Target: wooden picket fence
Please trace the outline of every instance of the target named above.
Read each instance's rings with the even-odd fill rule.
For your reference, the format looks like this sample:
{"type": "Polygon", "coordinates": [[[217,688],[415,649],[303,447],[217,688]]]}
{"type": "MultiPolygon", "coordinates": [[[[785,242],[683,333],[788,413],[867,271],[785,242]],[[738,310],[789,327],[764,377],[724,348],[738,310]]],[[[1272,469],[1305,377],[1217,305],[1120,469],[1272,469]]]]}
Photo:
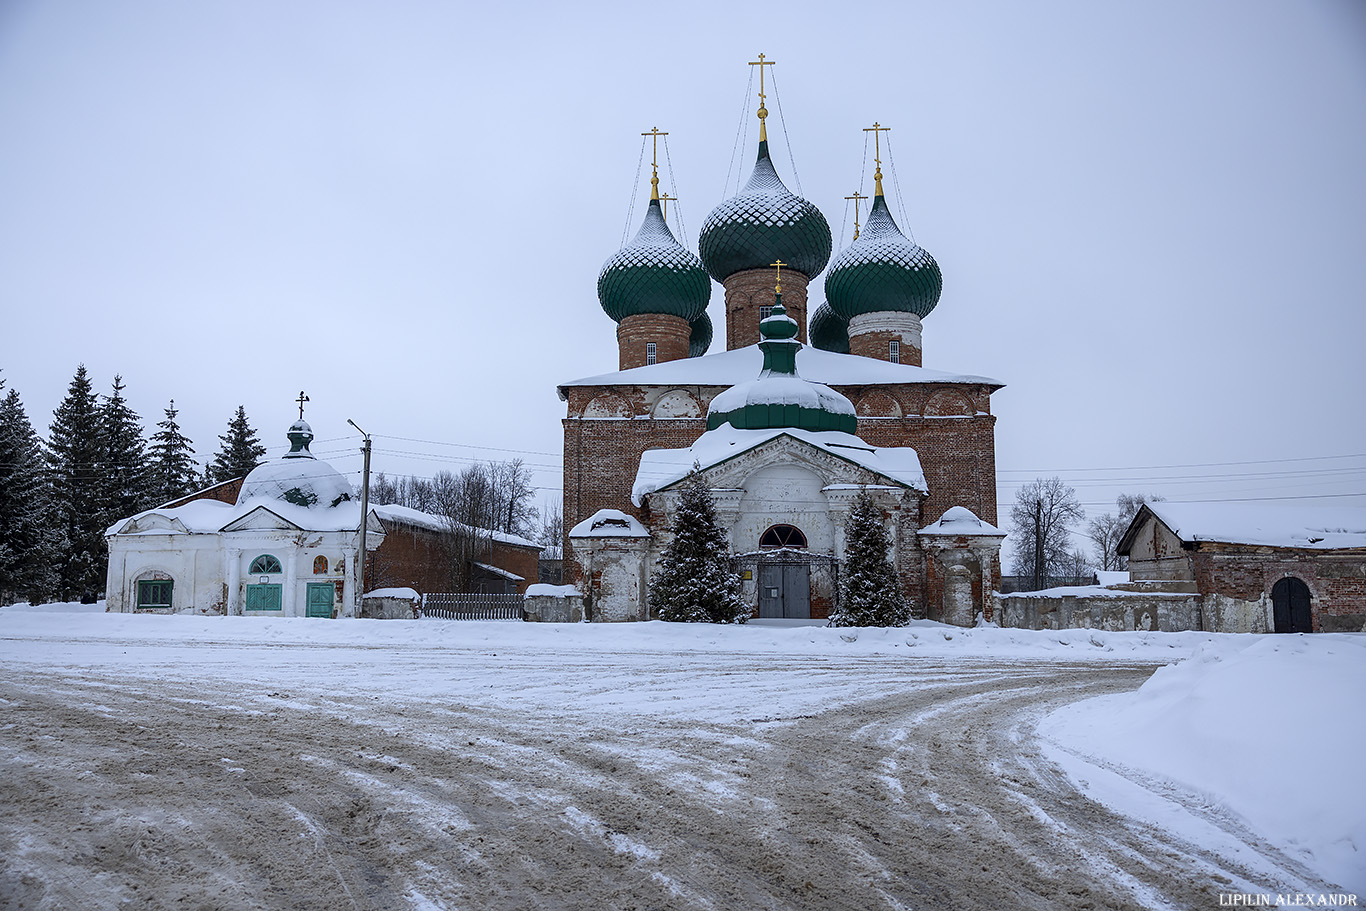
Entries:
{"type": "Polygon", "coordinates": [[[434,618],[456,620],[514,620],[519,621],[524,619],[523,596],[518,594],[468,593],[435,593],[423,595],[420,611],[421,618],[434,618]]]}

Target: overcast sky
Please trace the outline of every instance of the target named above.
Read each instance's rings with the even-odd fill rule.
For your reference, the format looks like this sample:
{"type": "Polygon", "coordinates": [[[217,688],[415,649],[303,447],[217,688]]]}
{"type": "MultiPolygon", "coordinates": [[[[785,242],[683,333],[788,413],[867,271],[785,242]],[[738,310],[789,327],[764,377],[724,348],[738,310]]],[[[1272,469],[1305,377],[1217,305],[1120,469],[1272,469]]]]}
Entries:
{"type": "MultiPolygon", "coordinates": [[[[1172,500],[1314,496],[1317,503],[1366,505],[1366,370],[1366,5],[1354,0],[933,3],[464,4],[449,2],[9,0],[0,3],[0,373],[43,433],[79,362],[104,392],[117,372],[150,431],[172,397],[202,460],[240,403],[267,444],[280,447],[302,388],[321,453],[358,478],[360,459],[348,416],[375,436],[375,470],[426,475],[482,458],[523,457],[546,496],[558,496],[563,409],[556,383],[616,369],[615,327],[596,303],[596,276],[648,192],[648,160],[637,178],[644,129],[668,130],[665,188],[682,198],[670,218],[693,250],[699,225],[751,167],[755,140],[749,61],[762,51],[777,62],[772,141],[780,175],[827,214],[839,247],[853,232],[843,197],[872,185],[862,127],[890,125],[897,218],[942,265],[945,293],[924,326],[926,367],[996,377],[1007,386],[994,396],[1002,521],[1019,482],[1058,473],[1097,515],[1122,491],[1160,493],[1172,500]]],[[[714,351],[724,350],[722,288],[713,284],[714,351]]]]}

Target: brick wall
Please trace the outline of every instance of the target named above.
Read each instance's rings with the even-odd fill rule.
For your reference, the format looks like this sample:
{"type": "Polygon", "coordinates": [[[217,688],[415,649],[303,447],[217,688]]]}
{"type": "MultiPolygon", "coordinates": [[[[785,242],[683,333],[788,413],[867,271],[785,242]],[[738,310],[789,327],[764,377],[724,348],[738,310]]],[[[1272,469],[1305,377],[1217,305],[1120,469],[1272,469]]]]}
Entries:
{"type": "Polygon", "coordinates": [[[485,562],[522,577],[522,581],[516,584],[517,594],[524,594],[529,585],[538,583],[539,577],[539,561],[540,549],[502,542],[493,541],[490,559],[485,562]]]}
{"type": "Polygon", "coordinates": [[[877,330],[850,335],[850,354],[886,361],[890,361],[890,342],[894,340],[900,342],[898,363],[918,366],[922,366],[922,348],[905,341],[904,333],[890,330],[881,331],[877,330]]]}
{"type": "Polygon", "coordinates": [[[656,363],[686,358],[688,354],[691,330],[688,322],[679,317],[661,314],[642,314],[625,317],[618,326],[617,334],[619,346],[619,369],[624,370],[647,365],[647,343],[656,343],[656,363]]]}
{"type": "MultiPolygon", "coordinates": [[[[756,344],[761,340],[759,328],[761,306],[774,306],[778,270],[765,268],[741,271],[730,276],[724,282],[726,309],[727,351],[756,344]]],[[[781,277],[783,306],[787,315],[796,320],[799,326],[798,339],[804,343],[807,339],[807,293],[808,277],[794,270],[784,270],[781,277]]]]}
{"type": "Polygon", "coordinates": [[[452,553],[446,539],[448,534],[419,526],[389,522],[385,522],[386,535],[379,547],[371,554],[367,562],[365,591],[394,587],[411,587],[420,593],[447,592],[454,591],[456,583],[451,565],[452,553]]]}
{"type": "Polygon", "coordinates": [[[1324,632],[1360,631],[1366,623],[1366,549],[1322,551],[1199,542],[1192,547],[1191,556],[1197,588],[1202,595],[1214,594],[1253,602],[1264,594],[1269,597],[1275,582],[1286,576],[1292,576],[1304,582],[1310,590],[1313,629],[1324,632]]]}

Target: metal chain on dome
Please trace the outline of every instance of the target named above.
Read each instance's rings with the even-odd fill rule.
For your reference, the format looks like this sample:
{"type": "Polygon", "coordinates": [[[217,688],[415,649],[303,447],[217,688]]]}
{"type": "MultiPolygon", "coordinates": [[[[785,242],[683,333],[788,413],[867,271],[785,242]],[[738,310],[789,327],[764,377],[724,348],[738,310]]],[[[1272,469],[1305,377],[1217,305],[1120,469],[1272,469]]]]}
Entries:
{"type": "MultiPolygon", "coordinates": [[[[736,172],[735,162],[738,150],[744,147],[744,143],[747,139],[748,116],[753,77],[753,69],[751,66],[749,78],[743,98],[740,118],[737,128],[736,140],[732,152],[732,156],[723,188],[722,199],[728,199],[731,195],[729,190],[731,174],[736,172]]],[[[737,175],[737,193],[739,186],[739,179],[737,175]]]]}
{"type": "Polygon", "coordinates": [[[789,163],[793,170],[794,183],[796,184],[797,196],[803,196],[802,187],[795,160],[790,143],[790,137],[786,127],[786,121],[782,111],[781,98],[776,82],[776,67],[774,67],[775,72],[770,75],[773,86],[773,92],[777,105],[779,118],[782,123],[784,137],[789,156],[789,163]]]}
{"type": "Polygon", "coordinates": [[[888,161],[896,194],[899,212],[901,217],[899,226],[903,232],[912,242],[916,242],[908,217],[901,190],[899,179],[899,173],[894,163],[892,152],[892,142],[889,133],[888,138],[888,161]]]}
{"type": "Polygon", "coordinates": [[[848,220],[850,201],[851,197],[846,197],[846,201],[844,211],[841,220],[841,230],[837,249],[843,249],[844,245],[843,241],[845,230],[845,226],[848,220]]]}
{"type": "Polygon", "coordinates": [[[640,182],[640,176],[643,165],[643,160],[645,144],[645,138],[642,134],[640,153],[636,175],[633,181],[631,198],[621,243],[623,249],[626,245],[632,223],[635,204],[640,182]]]}
{"type": "MultiPolygon", "coordinates": [[[[676,196],[673,199],[679,230],[679,240],[684,247],[690,249],[690,245],[683,220],[681,204],[676,196]]],[[[678,189],[679,184],[672,166],[668,140],[665,138],[664,142],[666,154],[666,163],[671,184],[675,190],[678,189]]]]}

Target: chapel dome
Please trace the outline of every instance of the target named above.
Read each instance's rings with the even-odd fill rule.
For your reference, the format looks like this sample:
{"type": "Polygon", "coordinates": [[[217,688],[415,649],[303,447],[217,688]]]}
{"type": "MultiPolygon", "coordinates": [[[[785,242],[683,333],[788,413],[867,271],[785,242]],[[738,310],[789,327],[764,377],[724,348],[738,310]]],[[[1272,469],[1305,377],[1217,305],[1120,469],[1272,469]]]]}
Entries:
{"type": "Polygon", "coordinates": [[[809,339],[813,347],[832,352],[846,354],[850,353],[850,345],[847,322],[836,315],[828,303],[822,303],[815,310],[810,320],[809,329],[809,339]]]}
{"type": "Polygon", "coordinates": [[[703,315],[711,293],[710,282],[697,257],[677,242],[664,219],[659,200],[651,199],[643,223],[633,240],[606,261],[598,277],[598,298],[605,312],[618,323],[629,316],[647,314],[672,315],[691,322],[703,315]]]}
{"type": "Polygon", "coordinates": [[[345,477],[328,463],[313,456],[307,447],[314,436],[307,422],[300,420],[292,424],[287,435],[291,443],[291,450],[282,457],[259,465],[245,477],[237,499],[238,506],[253,498],[275,499],[309,508],[330,508],[352,499],[352,489],[345,477]]]}
{"type": "Polygon", "coordinates": [[[895,311],[913,313],[920,317],[928,315],[938,303],[942,288],[942,275],[938,264],[930,254],[903,234],[894,221],[883,196],[879,193],[875,198],[872,210],[858,238],[836,256],[825,279],[825,294],[834,314],[847,322],[855,316],[874,312],[895,311]]]}
{"type": "Polygon", "coordinates": [[[764,366],[758,379],[733,386],[717,395],[709,405],[707,421],[708,431],[727,423],[738,429],[794,428],[811,431],[838,431],[854,435],[857,425],[856,409],[848,398],[826,385],[806,380],[795,373],[795,357],[802,344],[796,338],[799,326],[796,321],[787,315],[779,299],[770,316],[760,322],[762,340],[759,344],[764,353],[764,366]]]}
{"type": "Polygon", "coordinates": [[[709,214],[702,227],[699,239],[700,260],[710,275],[719,282],[743,270],[766,268],[781,259],[786,266],[810,278],[819,274],[829,260],[832,247],[832,235],[826,219],[815,205],[787,189],[780,180],[769,156],[767,141],[760,141],[757,161],[748,182],[739,194],[724,201],[709,214]]]}

